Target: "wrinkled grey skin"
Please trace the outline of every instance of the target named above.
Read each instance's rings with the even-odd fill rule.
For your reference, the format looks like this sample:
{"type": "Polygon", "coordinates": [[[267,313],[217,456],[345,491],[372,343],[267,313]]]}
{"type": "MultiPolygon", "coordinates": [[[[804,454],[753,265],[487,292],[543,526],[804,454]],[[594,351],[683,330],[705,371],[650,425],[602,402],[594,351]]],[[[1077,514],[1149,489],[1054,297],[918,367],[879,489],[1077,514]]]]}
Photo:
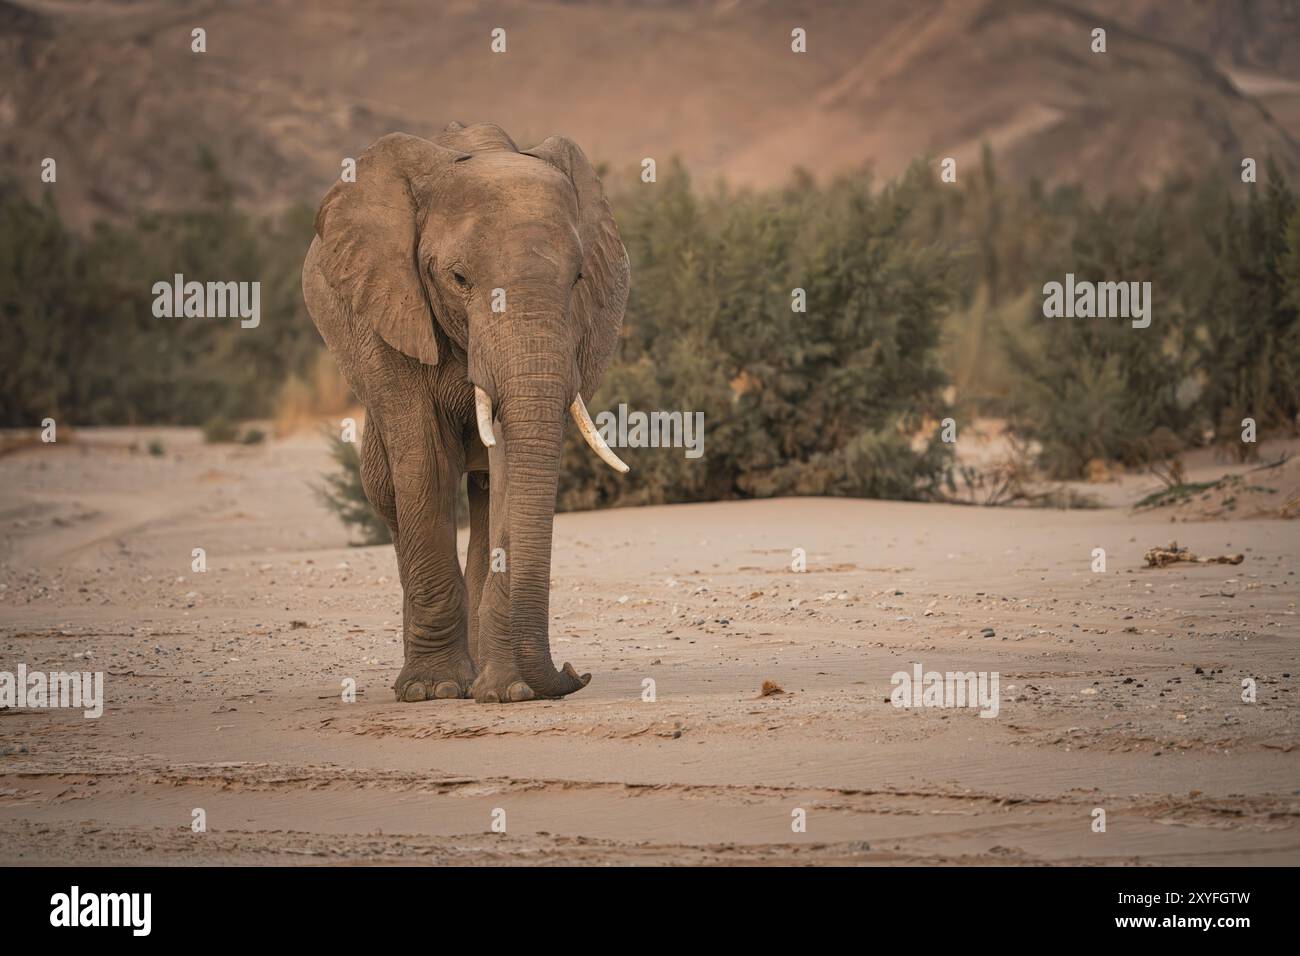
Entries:
{"type": "Polygon", "coordinates": [[[612,356],[623,318],[629,279],[628,259],[597,176],[581,150],[561,136],[523,152],[496,126],[453,124],[431,141],[402,134],[383,136],[358,159],[356,183],[337,182],[321,203],[303,273],[304,297],[315,324],[367,412],[361,455],[364,492],[392,531],[403,590],[404,665],[393,687],[399,701],[473,697],[482,703],[562,697],[585,686],[591,676],[553,666],[549,645],[548,622],[552,527],[565,421],[575,394],[591,397],[612,356]],[[461,476],[469,473],[470,539],[464,574],[456,554],[455,503],[461,476]],[[492,397],[497,444],[489,453],[477,435],[473,385],[492,397]],[[488,556],[504,548],[506,571],[491,571],[488,556]],[[494,289],[505,290],[505,312],[492,312],[494,289]]]}

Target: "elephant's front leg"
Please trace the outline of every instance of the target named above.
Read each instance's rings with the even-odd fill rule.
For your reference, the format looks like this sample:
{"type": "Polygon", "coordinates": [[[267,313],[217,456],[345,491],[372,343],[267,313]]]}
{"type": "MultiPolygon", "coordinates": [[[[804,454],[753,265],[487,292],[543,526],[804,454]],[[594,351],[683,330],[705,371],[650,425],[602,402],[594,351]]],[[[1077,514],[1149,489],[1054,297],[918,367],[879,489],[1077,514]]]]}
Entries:
{"type": "Polygon", "coordinates": [[[468,647],[466,586],[457,557],[455,507],[461,468],[460,457],[452,453],[457,441],[439,441],[437,424],[419,420],[399,434],[384,435],[392,471],[397,523],[395,544],[403,592],[404,665],[393,687],[398,701],[467,697],[477,673],[468,647]]]}

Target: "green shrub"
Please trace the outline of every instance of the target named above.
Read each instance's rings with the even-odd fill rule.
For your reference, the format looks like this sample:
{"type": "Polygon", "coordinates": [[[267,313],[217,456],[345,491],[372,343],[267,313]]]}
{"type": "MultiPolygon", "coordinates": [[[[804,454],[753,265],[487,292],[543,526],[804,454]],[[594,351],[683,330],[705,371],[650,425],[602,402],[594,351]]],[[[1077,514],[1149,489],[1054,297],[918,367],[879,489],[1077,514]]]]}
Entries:
{"type": "Polygon", "coordinates": [[[799,177],[786,190],[749,194],[696,194],[680,165],[673,166],[655,188],[619,198],[618,214],[634,277],[621,353],[589,405],[594,416],[625,402],[631,410],[705,413],[704,456],[689,460],[682,449],[619,449],[633,470],[626,478],[607,472],[571,435],[560,501],[566,507],[817,494],[923,498],[937,487],[947,468],[948,447],[937,442],[913,452],[910,437],[944,409],[939,393],[946,382],[937,354],[943,319],[951,293],[950,259],[940,249],[907,234],[915,194],[926,187],[918,174],[874,194],[866,177],[843,177],[821,190],[799,177]],[[794,289],[806,294],[806,312],[792,311],[794,289]]]}
{"type": "Polygon", "coordinates": [[[334,430],[324,430],[331,456],[338,467],[336,471],[322,474],[323,484],[312,488],[318,499],[350,529],[356,529],[360,534],[362,544],[371,545],[391,543],[392,539],[388,526],[373,508],[365,494],[362,484],[360,469],[360,459],[356,443],[344,441],[334,430]]]}
{"type": "Polygon", "coordinates": [[[203,423],[202,431],[205,442],[210,444],[223,443],[231,443],[235,441],[238,435],[238,431],[235,425],[223,416],[214,416],[203,423]]]}
{"type": "Polygon", "coordinates": [[[1199,242],[1186,270],[1189,283],[1188,307],[1194,326],[1194,345],[1204,379],[1200,406],[1209,428],[1240,449],[1241,419],[1252,416],[1261,429],[1284,427],[1293,432],[1300,409],[1300,294],[1300,215],[1295,196],[1271,166],[1266,182],[1249,187],[1244,203],[1227,194],[1209,190],[1198,196],[1200,213],[1199,242]]]}
{"type": "Polygon", "coordinates": [[[23,426],[49,415],[83,425],[141,423],[198,425],[218,416],[232,421],[272,416],[276,389],[293,373],[306,374],[321,345],[303,304],[298,275],[312,232],[310,210],[296,206],[274,220],[263,221],[222,202],[184,211],[146,214],[125,223],[99,223],[88,236],[65,228],[51,202],[30,202],[16,188],[0,185],[0,355],[0,426],[23,426]],[[261,322],[256,329],[241,329],[238,319],[154,318],[152,286],[179,273],[192,280],[260,281],[261,322]]]}
{"type": "MultiPolygon", "coordinates": [[[[1300,205],[1275,166],[1251,186],[1219,174],[1108,198],[1087,197],[1077,188],[1001,182],[989,152],[957,185],[938,183],[931,166],[919,165],[880,190],[860,173],[819,185],[797,173],[785,188],[756,192],[696,189],[678,163],[663,170],[654,188],[631,187],[611,197],[632,265],[632,288],[620,351],[596,395],[584,396],[591,410],[700,411],[705,414],[705,456],[686,460],[682,449],[620,449],[634,471],[623,479],[597,463],[571,428],[559,501],[562,508],[805,494],[931,497],[952,476],[948,447],[916,440],[941,416],[1001,415],[1041,448],[1040,464],[1053,478],[1078,478],[1097,457],[1137,465],[1149,459],[1149,436],[1163,429],[1185,448],[1209,432],[1238,450],[1240,421],[1253,416],[1262,432],[1296,429],[1300,404],[1300,205]],[[1044,319],[1041,287],[1068,272],[1088,281],[1152,281],[1152,327],[1134,330],[1123,320],[1044,319]],[[807,312],[790,311],[794,288],[806,290],[807,312]]],[[[239,440],[232,422],[254,419],[305,420],[324,395],[332,408],[349,397],[301,302],[298,271],[312,234],[312,211],[300,205],[271,220],[237,210],[209,158],[197,207],[96,226],[88,236],[65,229],[48,197],[33,203],[11,185],[0,190],[0,426],[27,427],[49,415],[78,424],[204,424],[208,440],[239,440]],[[190,278],[261,281],[262,323],[247,331],[237,321],[153,318],[151,286],[179,272],[190,278]]]]}

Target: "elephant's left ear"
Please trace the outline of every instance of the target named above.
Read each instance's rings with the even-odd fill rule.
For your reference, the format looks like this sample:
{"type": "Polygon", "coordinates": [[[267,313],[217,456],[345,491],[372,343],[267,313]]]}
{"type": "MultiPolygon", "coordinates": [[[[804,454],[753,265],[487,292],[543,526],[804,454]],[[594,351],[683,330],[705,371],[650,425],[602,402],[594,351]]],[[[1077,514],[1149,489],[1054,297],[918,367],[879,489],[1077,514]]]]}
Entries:
{"type": "Polygon", "coordinates": [[[630,271],[627,253],[619,235],[612,211],[595,170],[580,148],[565,136],[553,136],[523,153],[549,162],[568,176],[576,192],[579,215],[579,234],[584,252],[582,276],[574,291],[573,312],[582,329],[579,360],[582,377],[582,394],[589,398],[599,384],[616,348],[627,302],[630,271]]]}

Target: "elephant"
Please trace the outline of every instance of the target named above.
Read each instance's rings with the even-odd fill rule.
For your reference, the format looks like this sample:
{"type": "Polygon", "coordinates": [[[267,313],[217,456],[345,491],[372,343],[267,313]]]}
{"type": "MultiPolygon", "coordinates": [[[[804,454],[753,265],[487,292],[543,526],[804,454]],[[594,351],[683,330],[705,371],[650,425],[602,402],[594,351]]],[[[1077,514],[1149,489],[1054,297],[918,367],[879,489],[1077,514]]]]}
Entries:
{"type": "Polygon", "coordinates": [[[577,144],[559,135],[523,151],[497,125],[453,123],[430,140],[397,132],[379,138],[356,160],[354,181],[337,181],[321,201],[301,280],[310,317],[367,414],[359,453],[364,494],[392,532],[403,596],[403,666],[392,687],[399,702],[471,698],[483,704],[558,699],[587,686],[591,676],[552,662],[548,629],[552,538],[565,420],[571,416],[595,453],[622,474],[629,470],[601,438],[585,408],[616,351],[628,296],[630,263],[598,175],[577,144]],[[457,556],[455,507],[463,477],[469,496],[469,546],[464,571],[457,556]]]}

